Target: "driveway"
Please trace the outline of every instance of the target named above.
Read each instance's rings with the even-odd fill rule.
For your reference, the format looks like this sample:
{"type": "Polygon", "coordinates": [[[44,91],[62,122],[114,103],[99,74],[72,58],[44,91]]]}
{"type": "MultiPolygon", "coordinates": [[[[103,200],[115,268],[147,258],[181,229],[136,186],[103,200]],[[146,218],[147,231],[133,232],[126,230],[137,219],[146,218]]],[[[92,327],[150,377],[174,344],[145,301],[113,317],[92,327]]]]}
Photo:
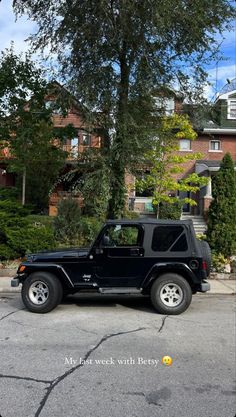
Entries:
{"type": "Polygon", "coordinates": [[[234,298],[230,295],[196,295],[189,309],[181,316],[164,316],[156,314],[147,299],[136,297],[132,299],[98,296],[74,296],[49,314],[37,315],[24,310],[19,294],[0,294],[0,343],[1,348],[0,365],[0,417],[75,417],[79,416],[92,417],[155,417],[235,417],[235,331],[234,298]],[[173,363],[169,366],[162,364],[162,358],[165,354],[171,356],[173,363]]]}

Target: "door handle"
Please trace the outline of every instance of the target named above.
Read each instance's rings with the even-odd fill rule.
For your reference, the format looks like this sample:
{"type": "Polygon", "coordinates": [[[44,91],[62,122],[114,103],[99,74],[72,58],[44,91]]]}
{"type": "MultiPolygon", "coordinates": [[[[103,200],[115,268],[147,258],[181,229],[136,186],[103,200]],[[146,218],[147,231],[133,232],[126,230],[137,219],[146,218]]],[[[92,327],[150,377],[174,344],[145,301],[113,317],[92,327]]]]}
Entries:
{"type": "Polygon", "coordinates": [[[138,248],[132,248],[134,249],[130,249],[130,255],[133,256],[139,256],[140,253],[138,248]]]}

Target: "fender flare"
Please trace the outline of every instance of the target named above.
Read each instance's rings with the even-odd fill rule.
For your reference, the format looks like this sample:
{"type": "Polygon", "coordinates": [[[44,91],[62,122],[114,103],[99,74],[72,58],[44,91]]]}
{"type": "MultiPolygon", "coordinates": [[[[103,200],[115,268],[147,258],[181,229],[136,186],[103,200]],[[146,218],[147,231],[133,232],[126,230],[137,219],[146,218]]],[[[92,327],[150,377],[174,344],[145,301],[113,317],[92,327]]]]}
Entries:
{"type": "Polygon", "coordinates": [[[74,288],[74,285],[69,276],[65,270],[62,265],[50,263],[31,263],[23,262],[18,269],[17,273],[17,277],[18,277],[21,283],[31,274],[35,272],[39,272],[41,271],[45,272],[49,272],[53,274],[59,278],[61,282],[65,284],[67,288],[74,288]],[[25,266],[26,268],[23,272],[23,273],[19,270],[21,266],[25,266]]]}
{"type": "Polygon", "coordinates": [[[186,263],[180,262],[163,262],[153,265],[152,267],[149,271],[142,283],[140,287],[144,290],[146,289],[156,280],[157,276],[159,276],[169,272],[179,273],[179,275],[181,275],[185,278],[186,278],[189,283],[193,285],[197,283],[195,275],[193,273],[190,268],[186,263]]]}

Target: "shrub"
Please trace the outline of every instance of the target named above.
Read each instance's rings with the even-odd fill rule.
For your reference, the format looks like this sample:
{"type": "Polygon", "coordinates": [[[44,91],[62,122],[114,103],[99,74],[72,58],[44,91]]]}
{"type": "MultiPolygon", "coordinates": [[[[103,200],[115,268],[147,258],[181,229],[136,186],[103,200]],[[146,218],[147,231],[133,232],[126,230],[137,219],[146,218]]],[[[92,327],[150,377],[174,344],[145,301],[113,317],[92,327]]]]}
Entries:
{"type": "Polygon", "coordinates": [[[4,187],[0,186],[0,200],[16,200],[18,196],[18,192],[17,188],[13,187],[4,187]]]}
{"type": "Polygon", "coordinates": [[[228,262],[227,258],[225,258],[223,254],[219,253],[219,254],[213,251],[212,254],[212,270],[219,273],[224,272],[225,266],[228,262]]]}
{"type": "Polygon", "coordinates": [[[81,219],[81,223],[80,244],[81,246],[86,245],[91,245],[94,240],[96,237],[101,227],[102,222],[98,219],[94,217],[82,217],[81,219]]]}
{"type": "Polygon", "coordinates": [[[133,211],[127,211],[129,210],[125,211],[123,218],[126,219],[134,220],[139,218],[140,217],[138,213],[133,211]]]}
{"type": "Polygon", "coordinates": [[[51,249],[55,247],[55,241],[53,232],[53,228],[46,228],[45,226],[41,227],[33,227],[29,225],[24,228],[12,228],[6,230],[7,244],[10,248],[10,249],[14,251],[17,256],[24,256],[26,253],[35,252],[42,250],[51,249]]]}
{"type": "Polygon", "coordinates": [[[196,236],[198,240],[206,241],[206,234],[202,233],[197,233],[196,236]]]}
{"type": "Polygon", "coordinates": [[[8,214],[9,216],[12,215],[16,215],[22,217],[27,216],[30,212],[28,208],[22,205],[15,201],[7,200],[0,200],[0,213],[4,212],[8,214]]]}
{"type": "Polygon", "coordinates": [[[70,245],[75,243],[79,238],[81,231],[81,211],[79,206],[77,202],[71,198],[69,198],[61,201],[58,206],[58,213],[53,222],[54,231],[56,239],[60,242],[63,242],[65,245],[68,244],[70,245]]]}
{"type": "Polygon", "coordinates": [[[27,221],[34,226],[41,227],[41,226],[52,227],[52,225],[54,220],[55,219],[51,216],[36,214],[31,214],[27,216],[27,221]]]}
{"type": "Polygon", "coordinates": [[[212,249],[219,253],[223,254],[226,257],[231,256],[236,251],[236,221],[235,223],[236,215],[236,178],[234,170],[234,164],[230,154],[228,152],[222,160],[220,169],[214,179],[212,192],[213,198],[208,213],[208,222],[207,239],[212,249]]]}
{"type": "MultiPolygon", "coordinates": [[[[35,217],[29,215],[30,209],[26,207],[23,207],[16,201],[8,199],[0,199],[0,259],[3,260],[13,259],[17,257],[23,256],[28,252],[34,252],[55,247],[53,229],[48,220],[45,220],[45,225],[41,222],[35,222],[35,217]]],[[[0,197],[10,197],[14,196],[14,190],[12,193],[7,190],[0,189],[0,197]]]]}
{"type": "Polygon", "coordinates": [[[182,203],[180,202],[176,202],[172,204],[168,203],[162,202],[159,207],[159,218],[162,219],[166,219],[179,220],[181,215],[182,203]]]}
{"type": "Polygon", "coordinates": [[[11,248],[6,244],[4,244],[0,243],[0,258],[1,262],[3,260],[13,259],[17,257],[17,253],[11,248]]]}

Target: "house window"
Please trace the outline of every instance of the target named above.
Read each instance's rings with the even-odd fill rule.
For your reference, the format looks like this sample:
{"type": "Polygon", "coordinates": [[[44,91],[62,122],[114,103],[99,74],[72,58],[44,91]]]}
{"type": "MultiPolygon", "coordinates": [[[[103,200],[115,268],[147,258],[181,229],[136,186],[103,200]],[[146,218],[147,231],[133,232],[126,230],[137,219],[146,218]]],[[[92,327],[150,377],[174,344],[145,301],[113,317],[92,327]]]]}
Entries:
{"type": "Polygon", "coordinates": [[[154,192],[154,186],[151,186],[147,188],[140,190],[138,186],[137,187],[137,183],[142,180],[146,180],[148,175],[150,175],[150,171],[144,171],[137,174],[136,179],[135,192],[135,196],[138,197],[152,197],[154,192]]]}
{"type": "Polygon", "coordinates": [[[174,112],[175,107],[175,103],[174,98],[159,97],[155,99],[156,108],[163,112],[164,114],[168,115],[172,115],[174,112]]]}
{"type": "Polygon", "coordinates": [[[90,146],[91,142],[91,139],[90,134],[86,133],[83,133],[81,137],[81,145],[86,146],[90,146]]]}
{"type": "Polygon", "coordinates": [[[75,137],[71,139],[71,150],[70,148],[71,156],[74,158],[78,158],[78,150],[79,152],[78,145],[78,137],[75,137]]]}
{"type": "Polygon", "coordinates": [[[191,149],[191,141],[187,139],[181,139],[179,142],[179,150],[182,151],[190,151],[191,149]]]}
{"type": "Polygon", "coordinates": [[[236,100],[229,100],[228,103],[228,119],[236,119],[236,100]]]}
{"type": "Polygon", "coordinates": [[[61,107],[57,105],[57,103],[52,100],[48,100],[46,101],[45,102],[45,107],[46,109],[51,111],[54,115],[56,114],[61,115],[63,112],[61,107]]]}
{"type": "Polygon", "coordinates": [[[221,151],[221,142],[218,140],[212,140],[211,139],[210,144],[209,150],[212,151],[221,151]]]}
{"type": "Polygon", "coordinates": [[[174,100],[173,98],[169,98],[171,99],[166,99],[165,102],[165,114],[168,115],[172,115],[174,112],[175,105],[174,100]]]}

